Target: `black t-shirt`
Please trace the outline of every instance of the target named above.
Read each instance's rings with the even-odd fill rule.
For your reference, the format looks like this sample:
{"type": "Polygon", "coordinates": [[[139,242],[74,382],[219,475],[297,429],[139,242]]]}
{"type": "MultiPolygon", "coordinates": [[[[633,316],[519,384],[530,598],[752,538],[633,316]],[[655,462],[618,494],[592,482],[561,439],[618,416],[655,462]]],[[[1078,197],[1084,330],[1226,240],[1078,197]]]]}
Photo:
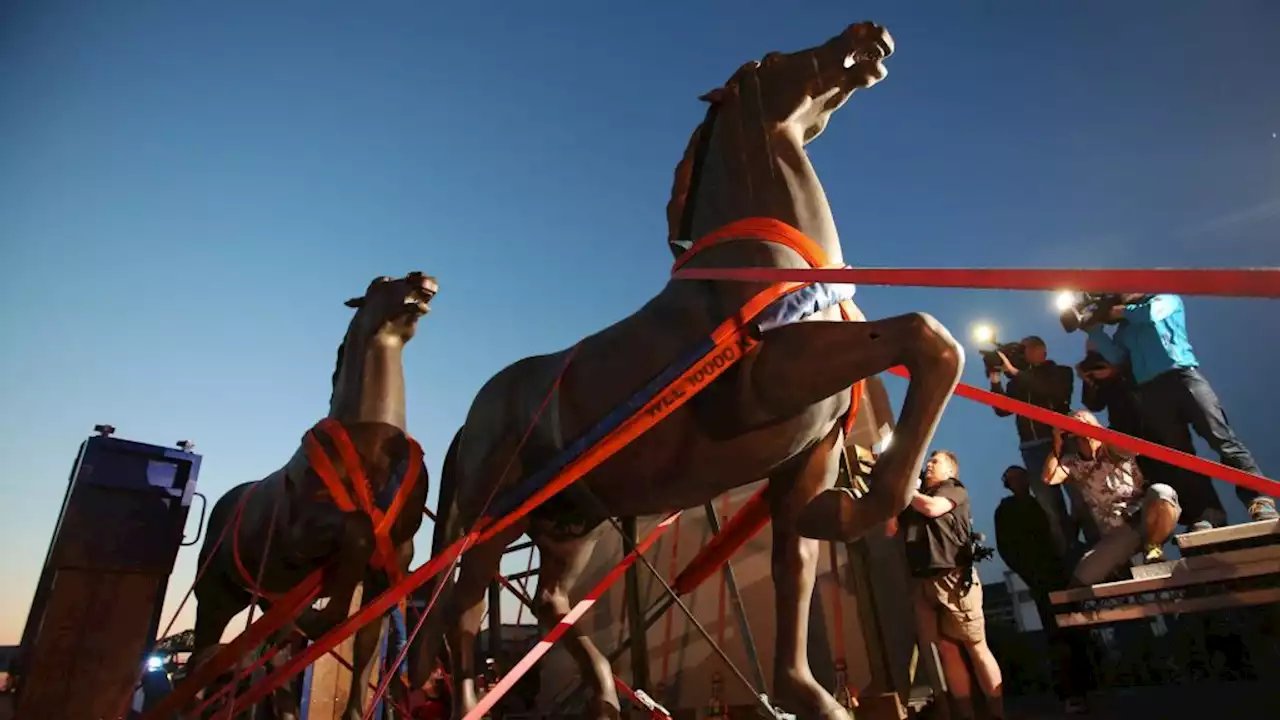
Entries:
{"type": "Polygon", "coordinates": [[[1068,579],[1063,561],[1049,540],[1050,532],[1048,517],[1038,502],[1029,493],[1024,495],[1012,495],[1004,498],[995,511],[994,521],[997,550],[1006,564],[1025,581],[1032,591],[1045,593],[1065,587],[1068,579]]]}
{"type": "Polygon", "coordinates": [[[931,488],[921,488],[920,492],[925,495],[949,499],[956,505],[950,512],[935,518],[929,518],[910,507],[900,515],[900,525],[905,539],[907,563],[913,577],[930,577],[955,568],[971,564],[970,547],[971,510],[968,492],[958,480],[949,479],[931,488]]]}

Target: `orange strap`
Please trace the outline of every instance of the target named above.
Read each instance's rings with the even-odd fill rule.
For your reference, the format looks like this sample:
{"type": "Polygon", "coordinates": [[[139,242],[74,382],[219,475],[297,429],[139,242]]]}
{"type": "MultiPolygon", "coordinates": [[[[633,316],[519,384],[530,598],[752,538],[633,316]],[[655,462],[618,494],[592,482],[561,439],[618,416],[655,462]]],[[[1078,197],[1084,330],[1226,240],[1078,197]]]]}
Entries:
{"type": "Polygon", "coordinates": [[[268,592],[258,585],[258,578],[249,572],[242,562],[239,546],[240,527],[245,507],[252,492],[258,487],[258,483],[253,483],[248,486],[237,505],[233,518],[231,533],[233,563],[242,580],[244,587],[257,596],[272,602],[278,600],[278,594],[268,592]]]}
{"type": "Polygon", "coordinates": [[[343,425],[332,418],[324,418],[308,432],[304,439],[304,448],[312,468],[321,479],[337,507],[344,512],[364,511],[374,523],[375,551],[371,564],[387,573],[392,583],[398,583],[402,576],[390,533],[416,483],[422,467],[423,452],[416,440],[406,435],[409,445],[409,455],[404,478],[385,513],[375,505],[372,487],[365,473],[358,453],[343,425]],[[327,435],[335,447],[347,471],[347,475],[356,497],[354,501],[344,485],[335,467],[319,442],[318,431],[327,435]]]}
{"type": "MultiPolygon", "coordinates": [[[[831,264],[826,253],[818,243],[797,229],[775,218],[749,217],[729,223],[700,238],[674,261],[672,269],[673,274],[697,254],[709,248],[740,240],[759,240],[783,245],[796,252],[813,268],[844,267],[838,264],[831,264]]],[[[843,430],[847,441],[852,435],[866,380],[860,380],[853,384],[850,409],[844,420],[843,430]]],[[[844,321],[853,321],[854,314],[851,301],[845,300],[839,304],[844,321]]]]}
{"type": "Polygon", "coordinates": [[[848,684],[847,667],[847,657],[845,641],[842,590],[837,553],[840,544],[832,540],[829,544],[829,559],[832,593],[833,631],[833,648],[836,689],[835,696],[845,705],[843,698],[849,698],[847,707],[856,702],[856,694],[848,684]]]}

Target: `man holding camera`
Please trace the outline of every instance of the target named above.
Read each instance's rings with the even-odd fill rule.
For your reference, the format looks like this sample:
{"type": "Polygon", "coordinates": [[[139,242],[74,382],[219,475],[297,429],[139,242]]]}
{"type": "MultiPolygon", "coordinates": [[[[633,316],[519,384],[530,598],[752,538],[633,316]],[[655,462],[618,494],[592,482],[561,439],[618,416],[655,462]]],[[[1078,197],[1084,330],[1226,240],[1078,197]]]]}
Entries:
{"type": "MultiPolygon", "coordinates": [[[[1152,440],[1192,455],[1196,454],[1189,426],[1209,444],[1223,464],[1258,476],[1262,473],[1246,445],[1236,436],[1213,389],[1202,373],[1186,331],[1185,310],[1181,297],[1174,294],[1122,294],[1115,305],[1100,307],[1083,327],[1100,354],[1112,365],[1129,364],[1136,382],[1145,428],[1152,440]],[[1104,324],[1117,325],[1113,335],[1104,331],[1104,324]]],[[[1208,477],[1179,470],[1166,479],[1178,491],[1184,511],[1181,521],[1195,531],[1226,524],[1226,513],[1208,477]]],[[[1243,486],[1235,486],[1236,495],[1247,508],[1252,521],[1270,520],[1278,517],[1275,500],[1243,486]]]]}
{"type": "Polygon", "coordinates": [[[923,653],[932,643],[937,646],[945,679],[960,718],[972,718],[971,678],[962,652],[968,655],[977,676],[978,685],[986,697],[990,717],[1003,720],[1001,671],[986,641],[982,587],[974,566],[971,510],[968,492],[958,479],[958,461],[953,453],[940,449],[931,454],[922,474],[922,481],[909,506],[890,526],[890,534],[900,528],[905,535],[906,557],[911,576],[910,589],[917,629],[917,639],[923,653]]]}
{"type": "MultiPolygon", "coordinates": [[[[992,392],[1063,414],[1069,411],[1074,387],[1074,374],[1072,369],[1048,359],[1045,342],[1039,336],[1028,336],[1020,342],[1026,361],[1025,368],[1017,368],[1003,351],[997,351],[1003,364],[1002,368],[990,370],[988,375],[992,392]],[[1001,371],[1010,378],[1007,388],[1001,381],[1001,371]]],[[[1049,518],[1052,544],[1059,554],[1065,557],[1078,532],[1068,513],[1062,489],[1040,483],[1039,473],[1032,470],[1032,494],[1049,518]]],[[[1043,467],[1052,450],[1053,432],[1052,427],[1018,415],[1016,422],[1020,443],[1020,451],[1026,468],[1038,469],[1043,467]]],[[[995,414],[1003,418],[1013,413],[994,407],[995,414]]]]}

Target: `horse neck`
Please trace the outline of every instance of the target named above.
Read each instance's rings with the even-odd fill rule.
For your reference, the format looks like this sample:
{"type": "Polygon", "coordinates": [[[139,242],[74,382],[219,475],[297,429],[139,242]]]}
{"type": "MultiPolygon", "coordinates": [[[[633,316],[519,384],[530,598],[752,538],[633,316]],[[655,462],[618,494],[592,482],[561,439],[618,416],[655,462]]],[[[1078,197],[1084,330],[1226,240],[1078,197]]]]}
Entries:
{"type": "MultiPolygon", "coordinates": [[[[798,134],[764,127],[764,123],[743,117],[735,99],[723,103],[714,116],[709,114],[710,137],[685,199],[685,209],[693,211],[691,237],[682,239],[694,240],[733,221],[751,217],[770,217],[791,225],[816,242],[824,250],[828,263],[844,263],[840,242],[824,190],[798,134]]],[[[709,131],[704,123],[695,134],[694,145],[698,143],[697,134],[709,131]]]]}
{"type": "Polygon", "coordinates": [[[329,417],[344,423],[382,423],[406,430],[405,384],[402,359],[404,346],[401,340],[381,336],[376,333],[361,333],[355,321],[346,338],[343,362],[331,401],[329,417]]]}

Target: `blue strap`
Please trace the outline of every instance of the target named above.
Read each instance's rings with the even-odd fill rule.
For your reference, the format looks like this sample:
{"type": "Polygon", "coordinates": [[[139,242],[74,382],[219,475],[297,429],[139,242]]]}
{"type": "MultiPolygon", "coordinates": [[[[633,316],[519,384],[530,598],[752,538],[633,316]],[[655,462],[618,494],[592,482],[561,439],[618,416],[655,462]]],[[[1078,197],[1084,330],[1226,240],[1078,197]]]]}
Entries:
{"type": "MultiPolygon", "coordinates": [[[[715,344],[709,336],[677,359],[626,401],[612,410],[586,433],[567,446],[546,466],[497,497],[486,515],[493,518],[500,518],[514,511],[534,494],[549,483],[561,470],[622,424],[714,348],[715,344]]],[[[855,286],[851,284],[815,283],[791,292],[774,301],[759,314],[757,323],[762,331],[792,323],[836,305],[854,296],[855,286]]]]}

